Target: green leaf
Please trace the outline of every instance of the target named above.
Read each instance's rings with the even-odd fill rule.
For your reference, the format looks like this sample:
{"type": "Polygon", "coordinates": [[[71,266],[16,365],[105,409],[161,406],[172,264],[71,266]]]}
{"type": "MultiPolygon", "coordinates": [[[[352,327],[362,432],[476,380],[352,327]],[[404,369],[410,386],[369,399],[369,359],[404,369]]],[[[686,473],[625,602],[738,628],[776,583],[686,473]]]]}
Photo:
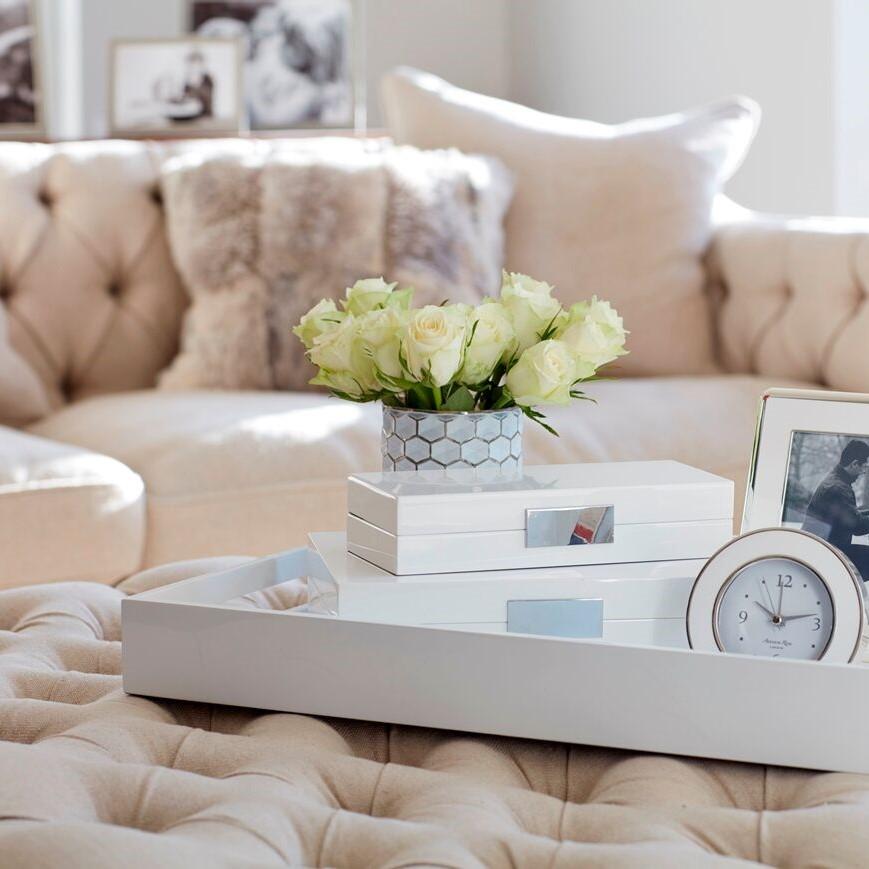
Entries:
{"type": "Polygon", "coordinates": [[[465,386],[461,386],[453,391],[445,401],[441,404],[441,410],[461,412],[473,411],[475,404],[474,396],[465,386]]]}
{"type": "Polygon", "coordinates": [[[413,409],[430,410],[434,410],[434,403],[430,391],[421,384],[416,383],[406,391],[408,407],[413,409]]]}
{"type": "Polygon", "coordinates": [[[539,333],[538,337],[539,341],[544,341],[552,338],[558,330],[556,324],[556,322],[562,313],[560,312],[555,315],[545,328],[539,333]]]}
{"type": "Polygon", "coordinates": [[[519,406],[525,416],[538,424],[551,434],[557,437],[561,436],[556,430],[543,421],[546,417],[541,412],[537,411],[532,408],[523,406],[519,406]]]}

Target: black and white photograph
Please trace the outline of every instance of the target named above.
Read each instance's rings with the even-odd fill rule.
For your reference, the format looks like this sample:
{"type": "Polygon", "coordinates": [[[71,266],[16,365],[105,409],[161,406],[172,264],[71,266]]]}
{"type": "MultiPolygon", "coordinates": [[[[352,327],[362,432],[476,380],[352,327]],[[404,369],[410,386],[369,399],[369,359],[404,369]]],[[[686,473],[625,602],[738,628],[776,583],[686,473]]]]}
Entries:
{"type": "Polygon", "coordinates": [[[244,47],[244,77],[245,97],[250,127],[255,130],[354,126],[353,31],[353,3],[349,0],[192,0],[189,9],[189,25],[192,32],[203,37],[239,38],[244,47]]]}
{"type": "Polygon", "coordinates": [[[240,75],[241,47],[236,39],[173,39],[169,40],[126,40],[116,42],[113,47],[111,112],[111,126],[115,134],[131,136],[169,135],[194,136],[239,132],[243,116],[243,104],[240,75]]]}
{"type": "Polygon", "coordinates": [[[34,8],[30,0],[0,0],[0,135],[38,133],[41,128],[40,110],[37,84],[38,70],[37,33],[34,8]]]}
{"type": "Polygon", "coordinates": [[[823,538],[843,552],[859,570],[865,582],[869,580],[869,455],[869,437],[843,434],[795,431],[792,437],[788,465],[782,521],[782,526],[803,529],[823,538]]]}

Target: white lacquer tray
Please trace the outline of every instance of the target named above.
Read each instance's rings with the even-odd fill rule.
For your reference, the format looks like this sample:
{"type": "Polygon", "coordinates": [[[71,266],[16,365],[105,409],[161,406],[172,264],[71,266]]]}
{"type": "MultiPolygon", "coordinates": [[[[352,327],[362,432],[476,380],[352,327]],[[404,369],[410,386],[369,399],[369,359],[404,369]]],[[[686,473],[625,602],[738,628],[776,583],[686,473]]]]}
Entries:
{"type": "Polygon", "coordinates": [[[124,689],[133,694],[355,719],[824,770],[869,773],[869,670],[864,666],[762,659],[661,648],[613,645],[597,640],[559,639],[357,621],[302,612],[241,609],[227,601],[302,576],[322,576],[326,566],[309,550],[299,549],[133,596],[122,601],[124,689]]]}

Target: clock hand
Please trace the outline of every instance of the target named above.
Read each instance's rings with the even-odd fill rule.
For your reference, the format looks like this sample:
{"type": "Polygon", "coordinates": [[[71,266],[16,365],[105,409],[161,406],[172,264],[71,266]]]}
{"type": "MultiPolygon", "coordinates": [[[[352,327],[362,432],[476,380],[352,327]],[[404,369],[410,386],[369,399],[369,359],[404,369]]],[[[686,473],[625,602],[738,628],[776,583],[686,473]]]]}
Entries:
{"type": "Polygon", "coordinates": [[[770,617],[770,619],[775,619],[775,613],[766,607],[758,601],[755,600],[754,603],[770,617]]]}
{"type": "Polygon", "coordinates": [[[774,605],[772,599],[771,593],[767,584],[762,583],[760,587],[762,587],[766,594],[769,601],[770,608],[774,610],[774,605]]]}
{"type": "Polygon", "coordinates": [[[808,614],[803,614],[788,616],[781,616],[782,622],[785,623],[792,620],[801,619],[809,617],[818,617],[816,613],[810,613],[808,614]]]}
{"type": "Polygon", "coordinates": [[[779,597],[777,609],[776,614],[781,619],[782,600],[783,596],[784,585],[780,576],[779,579],[779,597]]]}

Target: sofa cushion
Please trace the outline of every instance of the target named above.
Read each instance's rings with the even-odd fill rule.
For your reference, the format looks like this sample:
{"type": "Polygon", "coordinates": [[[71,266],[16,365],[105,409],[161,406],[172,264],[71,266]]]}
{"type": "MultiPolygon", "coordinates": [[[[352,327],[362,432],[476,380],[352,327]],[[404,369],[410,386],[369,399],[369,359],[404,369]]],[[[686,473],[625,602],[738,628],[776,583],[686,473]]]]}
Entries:
{"type": "Polygon", "coordinates": [[[613,126],[555,116],[459,89],[429,74],[400,69],[383,80],[383,97],[390,130],[396,141],[427,148],[450,147],[498,156],[516,176],[516,192],[506,223],[507,267],[554,283],[565,302],[577,301],[594,293],[613,301],[631,332],[630,355],[619,363],[625,374],[697,374],[714,369],[710,306],[704,293],[701,257],[710,239],[712,198],[739,165],[753,137],[759,110],[750,100],[732,99],[690,112],[613,126]]]}
{"type": "MultiPolygon", "coordinates": [[[[86,867],[90,869],[166,869],[309,866],[362,867],[640,867],[678,869],[749,866],[863,866],[869,846],[869,791],[867,777],[632,753],[624,751],[170,701],[127,695],[121,689],[121,590],[83,583],[0,591],[0,863],[9,867],[86,867]]],[[[265,662],[262,669],[291,675],[295,667],[316,667],[315,660],[265,662]]],[[[174,567],[163,577],[171,581],[180,575],[174,567]]],[[[212,566],[191,566],[190,576],[212,566]]]]}
{"type": "Polygon", "coordinates": [[[289,330],[322,298],[342,298],[346,288],[361,278],[380,276],[417,289],[417,304],[438,304],[447,296],[455,302],[475,303],[499,287],[503,255],[502,220],[513,189],[507,171],[495,160],[447,151],[424,151],[350,139],[325,139],[255,158],[251,153],[201,161],[184,157],[167,163],[163,183],[168,229],[174,257],[194,302],[186,316],[181,352],[161,378],[161,385],[172,388],[305,389],[317,370],[307,361],[303,345],[289,330]]]}
{"type": "MultiPolygon", "coordinates": [[[[36,432],[113,455],[140,473],[148,488],[148,531],[144,564],[155,565],[172,560],[225,553],[262,554],[304,544],[308,531],[341,529],[345,523],[347,474],[379,468],[380,407],[348,403],[316,394],[144,391],[96,398],[70,406],[34,426],[36,432]]],[[[758,398],[769,382],[754,377],[644,378],[592,384],[587,391],[599,401],[551,410],[550,419],[561,435],[555,439],[533,423],[525,423],[527,464],[675,458],[734,479],[740,499],[750,455],[758,398]]]]}
{"type": "Polygon", "coordinates": [[[144,142],[98,142],[55,144],[0,142],[0,278],[8,319],[10,343],[40,378],[47,402],[54,407],[90,394],[154,385],[157,373],[174,357],[185,298],[169,254],[157,188],[161,146],[144,142]]]}
{"type": "Polygon", "coordinates": [[[0,587],[50,581],[88,579],[99,582],[113,582],[139,568],[142,556],[145,530],[144,487],[140,477],[116,459],[11,429],[0,427],[0,565],[0,587]]]}
{"type": "Polygon", "coordinates": [[[0,424],[21,425],[39,418],[49,411],[48,397],[43,385],[33,370],[8,342],[7,317],[5,306],[2,301],[2,288],[0,288],[0,424]]]}

